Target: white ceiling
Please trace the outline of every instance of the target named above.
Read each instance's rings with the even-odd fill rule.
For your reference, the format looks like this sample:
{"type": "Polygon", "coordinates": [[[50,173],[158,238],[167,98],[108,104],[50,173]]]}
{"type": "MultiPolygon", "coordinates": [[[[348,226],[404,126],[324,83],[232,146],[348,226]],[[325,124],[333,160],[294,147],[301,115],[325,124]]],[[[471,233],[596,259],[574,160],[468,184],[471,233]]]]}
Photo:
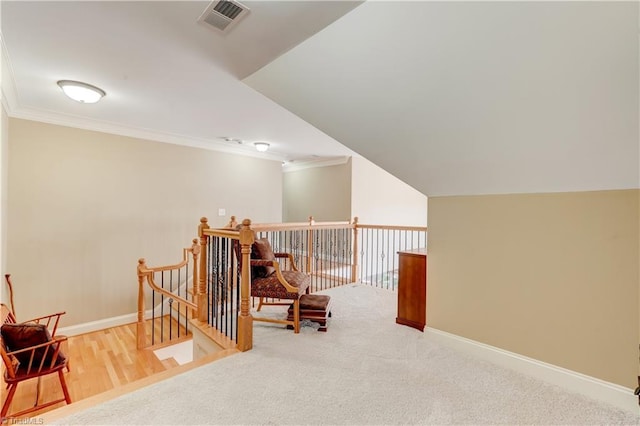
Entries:
{"type": "Polygon", "coordinates": [[[631,188],[640,187],[640,152],[638,144],[639,41],[638,2],[419,2],[269,1],[245,2],[252,12],[230,32],[224,36],[195,23],[209,2],[2,2],[3,88],[9,115],[188,145],[230,150],[256,156],[251,146],[222,142],[221,135],[249,141],[268,140],[274,146],[269,158],[298,160],[361,154],[427,195],[539,192],[631,188]],[[80,105],[64,97],[54,82],[60,79],[82,80],[105,89],[109,95],[97,105],[80,105]],[[9,64],[13,79],[6,78],[9,64]]]}
{"type": "Polygon", "coordinates": [[[351,10],[362,2],[272,1],[242,2],[252,10],[228,32],[222,33],[195,22],[211,2],[189,1],[85,1],[65,2],[2,1],[3,76],[2,83],[5,102],[11,116],[181,144],[229,151],[281,160],[317,160],[354,154],[349,149],[242,83],[239,79],[253,72],[351,10]],[[108,95],[96,105],[83,105],[66,98],[56,84],[59,79],[79,80],[101,87],[108,95]],[[268,154],[257,154],[251,143],[263,140],[272,144],[268,154]],[[222,136],[245,140],[245,145],[223,141],[222,136]]]}
{"type": "Polygon", "coordinates": [[[372,2],[366,3],[249,77],[245,82],[357,152],[429,196],[440,195],[574,191],[631,188],[640,187],[638,130],[639,57],[638,2],[372,2]]]}

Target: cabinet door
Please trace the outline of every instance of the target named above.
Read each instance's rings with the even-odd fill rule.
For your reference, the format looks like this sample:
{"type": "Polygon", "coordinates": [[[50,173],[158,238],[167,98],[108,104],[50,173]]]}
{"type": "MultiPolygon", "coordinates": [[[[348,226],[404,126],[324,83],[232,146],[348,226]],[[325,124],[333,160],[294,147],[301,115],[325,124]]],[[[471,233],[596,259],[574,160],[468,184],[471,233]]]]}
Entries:
{"type": "Polygon", "coordinates": [[[426,323],[426,254],[403,253],[401,252],[399,256],[398,310],[398,316],[396,320],[397,323],[413,327],[423,331],[426,323]]]}

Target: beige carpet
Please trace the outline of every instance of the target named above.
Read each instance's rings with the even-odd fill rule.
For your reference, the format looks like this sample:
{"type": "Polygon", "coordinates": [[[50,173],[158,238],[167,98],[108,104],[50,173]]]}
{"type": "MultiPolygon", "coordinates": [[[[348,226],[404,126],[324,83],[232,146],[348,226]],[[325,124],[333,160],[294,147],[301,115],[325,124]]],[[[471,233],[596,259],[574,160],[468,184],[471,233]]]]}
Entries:
{"type": "Polygon", "coordinates": [[[223,359],[60,420],[57,424],[155,424],[179,425],[184,424],[412,424],[438,425],[451,424],[572,424],[640,424],[639,417],[490,363],[475,359],[413,329],[395,324],[396,295],[392,292],[363,285],[351,285],[323,292],[333,297],[333,316],[327,333],[318,332],[311,326],[304,326],[299,336],[274,324],[256,323],[253,350],[223,359]]]}

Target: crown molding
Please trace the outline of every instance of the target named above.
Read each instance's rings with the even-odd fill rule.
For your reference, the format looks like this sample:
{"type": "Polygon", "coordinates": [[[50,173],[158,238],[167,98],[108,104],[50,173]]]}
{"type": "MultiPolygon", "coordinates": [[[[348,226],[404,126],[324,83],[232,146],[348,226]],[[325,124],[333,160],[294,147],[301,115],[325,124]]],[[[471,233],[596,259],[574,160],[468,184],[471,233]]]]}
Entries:
{"type": "Polygon", "coordinates": [[[126,126],[106,121],[92,119],[49,111],[31,108],[17,107],[11,107],[11,102],[9,102],[10,107],[7,111],[10,117],[42,122],[57,125],[141,139],[215,151],[276,161],[283,161],[283,158],[273,153],[264,153],[258,152],[252,147],[240,145],[230,145],[214,140],[158,131],[149,129],[126,126]]]}
{"type": "Polygon", "coordinates": [[[0,101],[9,117],[35,121],[51,124],[147,140],[215,151],[282,162],[284,158],[276,153],[264,152],[257,152],[253,146],[233,145],[214,140],[164,132],[149,129],[123,125],[102,120],[92,119],[54,111],[23,106],[20,102],[12,66],[4,40],[0,31],[2,79],[0,90],[0,101]]]}
{"type": "Polygon", "coordinates": [[[337,165],[341,165],[347,163],[351,157],[349,156],[342,156],[338,157],[329,157],[331,158],[321,157],[313,160],[301,161],[285,162],[283,165],[283,172],[287,173],[307,169],[321,167],[325,167],[337,165]]]}

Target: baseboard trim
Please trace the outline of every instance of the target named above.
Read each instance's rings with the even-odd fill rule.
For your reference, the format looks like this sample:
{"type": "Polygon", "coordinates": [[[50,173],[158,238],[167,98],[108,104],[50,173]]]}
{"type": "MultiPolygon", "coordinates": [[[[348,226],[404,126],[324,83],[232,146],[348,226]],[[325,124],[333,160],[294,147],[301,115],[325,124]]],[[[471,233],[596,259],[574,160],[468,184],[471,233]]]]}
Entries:
{"type": "MultiPolygon", "coordinates": [[[[56,332],[57,335],[74,336],[87,333],[137,322],[137,313],[132,313],[114,317],[112,317],[66,327],[59,328],[56,332]]],[[[151,318],[151,310],[148,310],[145,314],[145,319],[151,318]]]]}
{"type": "Polygon", "coordinates": [[[633,394],[633,390],[625,387],[531,358],[443,331],[427,327],[425,332],[442,341],[461,350],[485,360],[520,372],[537,378],[593,399],[607,403],[629,412],[637,415],[639,411],[638,398],[633,394]]]}
{"type": "MultiPolygon", "coordinates": [[[[59,328],[56,332],[58,335],[73,336],[124,325],[137,322],[137,312],[114,317],[107,318],[75,325],[59,328]]],[[[170,307],[169,298],[163,298],[164,302],[159,303],[155,306],[156,312],[167,312],[173,316],[174,314],[170,307]]],[[[186,292],[185,287],[192,282],[193,277],[190,277],[187,281],[179,286],[179,288],[173,291],[186,292]]],[[[153,309],[149,309],[145,311],[144,319],[149,319],[153,317],[153,309]]]]}

